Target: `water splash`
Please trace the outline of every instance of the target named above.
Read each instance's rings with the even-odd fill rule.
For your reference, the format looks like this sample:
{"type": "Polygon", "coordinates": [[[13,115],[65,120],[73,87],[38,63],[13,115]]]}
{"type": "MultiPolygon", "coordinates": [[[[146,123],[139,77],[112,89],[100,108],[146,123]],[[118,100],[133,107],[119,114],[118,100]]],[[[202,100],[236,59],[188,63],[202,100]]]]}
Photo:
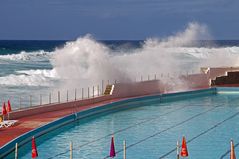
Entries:
{"type": "MultiPolygon", "coordinates": [[[[0,56],[0,61],[2,60],[29,61],[50,60],[53,70],[48,70],[48,73],[37,73],[39,70],[27,72],[17,72],[14,74],[2,77],[0,84],[13,85],[18,83],[21,84],[31,85],[31,83],[38,84],[50,82],[52,78],[60,80],[63,85],[59,86],[67,89],[85,87],[100,84],[102,80],[109,80],[112,82],[116,80],[122,82],[135,81],[136,77],[139,80],[142,75],[145,80],[149,74],[151,76],[163,74],[171,76],[182,73],[199,71],[200,67],[208,66],[212,67],[225,66],[238,66],[239,54],[239,47],[202,47],[197,44],[198,40],[205,39],[211,39],[211,37],[206,26],[196,23],[189,23],[185,30],[163,39],[150,38],[145,40],[141,45],[141,47],[128,49],[112,49],[106,45],[95,40],[92,36],[88,35],[79,38],[75,41],[67,42],[64,47],[58,48],[54,51],[49,53],[42,51],[30,53],[21,52],[20,54],[12,55],[4,55],[0,56]]],[[[168,82],[170,78],[163,78],[162,80],[168,82]]]]}
{"type": "Polygon", "coordinates": [[[209,37],[206,26],[195,23],[190,23],[185,31],[177,33],[173,36],[163,39],[148,39],[143,43],[141,48],[127,51],[116,50],[112,50],[105,45],[95,40],[89,35],[79,38],[75,41],[69,42],[61,49],[57,49],[54,53],[54,55],[51,61],[56,71],[61,78],[69,80],[71,82],[65,83],[68,87],[74,87],[78,85],[90,85],[99,82],[103,79],[112,81],[116,80],[122,82],[135,80],[137,77],[157,74],[160,73],[165,73],[163,74],[178,72],[182,71],[186,65],[183,60],[180,54],[185,54],[191,45],[193,45],[202,37],[209,37]]]}

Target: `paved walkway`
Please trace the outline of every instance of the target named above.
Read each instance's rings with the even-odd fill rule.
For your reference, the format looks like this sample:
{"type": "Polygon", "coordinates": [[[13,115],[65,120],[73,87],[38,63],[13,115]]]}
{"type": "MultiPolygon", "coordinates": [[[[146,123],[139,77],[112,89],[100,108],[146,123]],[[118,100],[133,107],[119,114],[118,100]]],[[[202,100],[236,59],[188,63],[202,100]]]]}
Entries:
{"type": "Polygon", "coordinates": [[[85,110],[91,108],[97,107],[102,105],[105,104],[121,100],[122,99],[112,99],[114,100],[109,100],[102,102],[94,103],[94,104],[77,107],[77,109],[75,108],[64,109],[56,111],[43,113],[35,115],[25,117],[18,119],[19,121],[17,124],[11,127],[0,129],[1,138],[0,143],[0,148],[7,143],[17,137],[25,133],[38,127],[46,124],[62,117],[68,115],[72,114],[72,112],[76,111],[80,111],[85,110]]]}

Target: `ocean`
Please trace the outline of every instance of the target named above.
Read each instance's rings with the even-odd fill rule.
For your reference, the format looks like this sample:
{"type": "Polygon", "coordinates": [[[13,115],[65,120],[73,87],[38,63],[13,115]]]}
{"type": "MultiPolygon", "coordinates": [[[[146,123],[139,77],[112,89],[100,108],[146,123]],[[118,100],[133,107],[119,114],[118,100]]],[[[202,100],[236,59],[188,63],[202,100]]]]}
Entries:
{"type": "MultiPolygon", "coordinates": [[[[96,40],[91,37],[86,36],[73,41],[29,41],[0,40],[0,96],[3,103],[10,99],[14,108],[27,107],[33,105],[43,104],[56,101],[58,91],[61,91],[62,100],[67,100],[67,93],[70,99],[74,99],[76,89],[77,91],[77,98],[82,98],[82,87],[85,91],[93,86],[100,88],[103,79],[105,86],[107,82],[123,81],[136,81],[143,77],[146,79],[149,75],[152,79],[154,75],[171,74],[182,74],[187,72],[198,73],[201,66],[210,66],[214,67],[223,66],[238,66],[239,62],[239,40],[222,40],[198,41],[176,44],[169,41],[161,41],[157,39],[137,40],[116,40],[100,41],[96,40]]],[[[84,95],[87,96],[86,91],[84,95]]]]}

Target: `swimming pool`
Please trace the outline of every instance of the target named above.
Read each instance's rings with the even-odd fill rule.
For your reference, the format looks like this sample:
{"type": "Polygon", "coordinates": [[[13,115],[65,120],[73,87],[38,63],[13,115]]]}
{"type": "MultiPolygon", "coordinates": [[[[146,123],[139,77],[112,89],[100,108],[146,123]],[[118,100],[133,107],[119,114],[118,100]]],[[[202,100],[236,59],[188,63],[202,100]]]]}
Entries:
{"type": "MultiPolygon", "coordinates": [[[[130,103],[127,109],[123,109],[109,113],[95,115],[91,118],[87,117],[50,132],[36,139],[39,157],[43,159],[57,158],[61,159],[69,158],[69,143],[73,140],[73,154],[74,158],[91,159],[101,159],[105,158],[109,155],[110,141],[112,134],[114,134],[116,151],[118,151],[116,158],[122,158],[123,139],[127,141],[127,157],[135,159],[151,159],[166,158],[170,159],[175,158],[176,153],[175,149],[176,141],[181,139],[184,134],[188,143],[189,157],[195,159],[200,158],[207,159],[229,157],[226,153],[230,147],[229,142],[232,137],[235,141],[236,145],[239,141],[239,94],[218,94],[170,102],[160,102],[159,98],[146,101],[141,101],[134,104],[130,103]]],[[[27,143],[19,149],[19,158],[23,159],[31,157],[31,143],[27,143]]],[[[13,152],[12,154],[5,158],[13,158],[13,152]]],[[[238,147],[236,147],[235,151],[238,151],[238,147]]]]}

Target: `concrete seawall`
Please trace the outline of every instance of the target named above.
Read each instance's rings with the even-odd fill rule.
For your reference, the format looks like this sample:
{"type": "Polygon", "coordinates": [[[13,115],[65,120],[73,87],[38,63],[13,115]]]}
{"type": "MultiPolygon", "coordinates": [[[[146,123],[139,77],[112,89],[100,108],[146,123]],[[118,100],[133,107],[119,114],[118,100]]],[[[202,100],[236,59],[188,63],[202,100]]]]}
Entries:
{"type": "MultiPolygon", "coordinates": [[[[24,117],[33,115],[41,113],[67,109],[72,108],[73,109],[80,106],[87,105],[114,99],[126,98],[138,96],[150,95],[154,94],[165,93],[165,90],[169,91],[175,91],[169,86],[175,84],[173,83],[164,83],[160,80],[147,80],[149,81],[138,82],[120,83],[114,84],[114,90],[112,96],[101,96],[87,99],[71,101],[63,103],[58,103],[48,104],[40,106],[36,106],[26,109],[21,109],[10,113],[10,117],[13,119],[18,119],[24,117]]],[[[211,83],[211,79],[215,79],[218,76],[226,75],[228,71],[238,71],[239,68],[226,67],[224,68],[202,68],[205,70],[201,72],[203,73],[197,74],[185,75],[178,78],[177,80],[180,81],[182,85],[180,91],[187,90],[191,90],[197,88],[209,88],[211,83]]]]}
{"type": "Polygon", "coordinates": [[[55,103],[39,106],[32,107],[27,109],[23,109],[11,112],[10,114],[10,118],[13,119],[20,119],[20,118],[34,115],[47,112],[51,112],[54,111],[67,109],[72,108],[72,111],[76,111],[78,110],[73,110],[81,106],[88,105],[101,102],[108,101],[114,99],[118,99],[131,97],[147,95],[158,94],[161,92],[161,88],[158,80],[154,80],[150,81],[141,82],[133,83],[125,83],[115,84],[115,87],[112,95],[98,96],[100,97],[91,98],[80,100],[70,101],[63,103],[55,103]]]}

